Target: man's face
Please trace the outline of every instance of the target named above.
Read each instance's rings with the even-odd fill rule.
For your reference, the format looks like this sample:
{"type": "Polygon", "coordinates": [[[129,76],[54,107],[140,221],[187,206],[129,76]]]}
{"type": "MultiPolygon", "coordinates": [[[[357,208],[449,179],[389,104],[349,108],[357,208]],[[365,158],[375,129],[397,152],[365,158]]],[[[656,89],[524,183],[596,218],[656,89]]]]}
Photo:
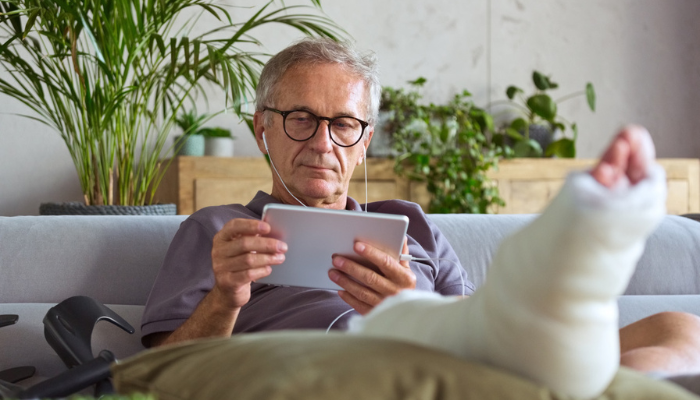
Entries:
{"type": "MultiPolygon", "coordinates": [[[[341,209],[345,208],[349,179],[363,155],[363,146],[368,146],[374,128],[368,125],[363,135],[368,138],[351,147],[341,147],[332,142],[328,132],[328,121],[321,121],[316,133],[311,139],[301,142],[293,141],[284,132],[282,115],[269,111],[255,114],[255,130],[259,148],[266,153],[262,140],[262,132],[264,131],[271,159],[289,190],[308,206],[341,209]],[[268,114],[269,125],[263,126],[264,114],[268,114]]],[[[278,84],[275,104],[263,105],[283,111],[305,110],[322,117],[350,116],[366,121],[366,87],[361,78],[348,72],[344,67],[332,64],[323,64],[313,66],[303,65],[289,69],[278,84]]],[[[277,175],[273,173],[273,184],[272,195],[286,203],[298,204],[285,190],[277,175]]]]}

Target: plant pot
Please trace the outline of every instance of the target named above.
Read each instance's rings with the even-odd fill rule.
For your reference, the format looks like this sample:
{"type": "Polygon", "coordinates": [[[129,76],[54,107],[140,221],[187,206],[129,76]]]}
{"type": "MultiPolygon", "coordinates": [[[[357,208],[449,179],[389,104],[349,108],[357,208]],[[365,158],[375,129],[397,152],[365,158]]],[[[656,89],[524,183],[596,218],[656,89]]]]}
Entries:
{"type": "Polygon", "coordinates": [[[529,135],[530,139],[534,140],[539,144],[544,152],[553,140],[553,136],[554,134],[550,128],[546,126],[534,124],[530,124],[529,127],[529,135]]]}
{"type": "Polygon", "coordinates": [[[40,204],[40,215],[134,215],[177,215],[177,208],[175,204],[160,204],[140,206],[108,205],[95,206],[95,205],[88,206],[79,202],[55,203],[48,202],[40,204]]]}
{"type": "Polygon", "coordinates": [[[205,140],[205,149],[204,154],[208,156],[223,157],[233,157],[234,153],[234,139],[229,137],[206,137],[205,140]]]}
{"type": "Polygon", "coordinates": [[[205,138],[200,135],[180,135],[175,137],[175,148],[177,151],[177,155],[186,156],[203,156],[205,151],[205,138]]]}

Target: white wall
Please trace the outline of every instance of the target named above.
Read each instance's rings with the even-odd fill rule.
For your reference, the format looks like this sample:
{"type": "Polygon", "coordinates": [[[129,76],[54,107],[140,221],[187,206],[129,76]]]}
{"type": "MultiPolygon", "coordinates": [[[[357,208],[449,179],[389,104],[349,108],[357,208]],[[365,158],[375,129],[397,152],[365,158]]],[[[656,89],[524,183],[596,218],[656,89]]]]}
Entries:
{"type": "MultiPolygon", "coordinates": [[[[511,83],[531,90],[530,75],[533,68],[551,75],[560,84],[559,95],[581,90],[587,80],[594,83],[598,93],[598,111],[594,114],[588,110],[582,97],[560,105],[560,115],[579,123],[580,133],[578,144],[579,157],[595,157],[622,123],[633,121],[644,124],[652,131],[659,157],[700,157],[700,151],[700,40],[700,2],[696,0],[461,0],[323,0],[324,10],[353,36],[360,48],[374,50],[380,58],[383,85],[403,86],[405,82],[422,75],[429,80],[424,92],[428,101],[445,101],[464,88],[472,91],[479,106],[505,97],[504,90],[511,83]]],[[[0,176],[0,215],[36,214],[41,201],[80,201],[82,196],[72,161],[58,134],[36,122],[5,114],[25,110],[6,97],[0,97],[0,176]]],[[[254,156],[260,154],[248,132],[232,115],[221,115],[212,124],[230,126],[237,135],[236,154],[242,156],[254,156]]],[[[258,34],[266,45],[265,51],[275,53],[300,35],[288,28],[266,28],[258,34]]],[[[229,5],[261,5],[262,1],[228,0],[229,5]]],[[[249,14],[252,10],[236,8],[231,11],[237,20],[249,14]]],[[[223,107],[221,99],[209,98],[213,109],[223,107]]],[[[309,4],[299,0],[285,4],[309,4]]]]}

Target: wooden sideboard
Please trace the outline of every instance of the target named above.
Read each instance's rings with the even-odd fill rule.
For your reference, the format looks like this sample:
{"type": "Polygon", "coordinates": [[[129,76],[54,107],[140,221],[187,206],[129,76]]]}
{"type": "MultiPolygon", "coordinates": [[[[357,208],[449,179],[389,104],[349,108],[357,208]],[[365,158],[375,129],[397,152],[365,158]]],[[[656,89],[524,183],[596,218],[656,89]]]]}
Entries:
{"type": "MultiPolygon", "coordinates": [[[[263,158],[229,158],[180,156],[173,159],[156,193],[156,201],[162,203],[176,203],[179,214],[188,214],[207,206],[235,203],[246,204],[259,189],[270,193],[272,182],[272,172],[263,158]]],[[[499,162],[499,169],[489,173],[507,205],[493,211],[504,214],[536,213],[541,211],[561,187],[568,172],[590,168],[596,160],[580,159],[515,159],[499,162]]],[[[700,159],[661,159],[657,161],[666,169],[669,194],[667,204],[669,214],[700,213],[700,159]]],[[[393,160],[378,158],[368,158],[367,163],[369,201],[392,199],[404,199],[416,202],[426,209],[430,197],[424,184],[408,181],[395,175],[393,171],[393,160]]],[[[364,167],[356,168],[350,182],[349,195],[359,201],[365,202],[364,167]]]]}

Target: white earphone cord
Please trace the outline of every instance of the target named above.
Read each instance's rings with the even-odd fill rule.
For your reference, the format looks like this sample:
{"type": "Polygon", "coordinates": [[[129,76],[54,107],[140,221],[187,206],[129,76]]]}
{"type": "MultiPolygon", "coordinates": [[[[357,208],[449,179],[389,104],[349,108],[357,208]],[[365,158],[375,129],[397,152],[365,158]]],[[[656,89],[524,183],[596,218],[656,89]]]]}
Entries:
{"type": "MultiPolygon", "coordinates": [[[[400,260],[405,261],[448,261],[454,264],[458,268],[462,286],[462,297],[466,297],[465,290],[465,281],[463,275],[463,271],[462,267],[458,263],[453,260],[445,258],[416,258],[407,254],[400,255],[400,260]]],[[[335,318],[328,327],[325,334],[328,334],[332,326],[342,317],[352,311],[355,311],[352,308],[342,313],[335,318]]]]}
{"type": "Polygon", "coordinates": [[[366,149],[364,145],[363,146],[363,152],[364,156],[362,161],[364,165],[365,179],[365,195],[366,199],[365,204],[365,210],[363,211],[367,212],[368,200],[368,193],[367,172],[367,164],[366,149]]]}
{"type": "Polygon", "coordinates": [[[287,187],[276,168],[272,159],[268,146],[266,142],[265,134],[263,131],[262,137],[265,148],[267,152],[270,163],[281,182],[286,191],[298,202],[302,205],[302,206],[307,207],[306,205],[295,196],[291,193],[291,192],[287,187]]]}

